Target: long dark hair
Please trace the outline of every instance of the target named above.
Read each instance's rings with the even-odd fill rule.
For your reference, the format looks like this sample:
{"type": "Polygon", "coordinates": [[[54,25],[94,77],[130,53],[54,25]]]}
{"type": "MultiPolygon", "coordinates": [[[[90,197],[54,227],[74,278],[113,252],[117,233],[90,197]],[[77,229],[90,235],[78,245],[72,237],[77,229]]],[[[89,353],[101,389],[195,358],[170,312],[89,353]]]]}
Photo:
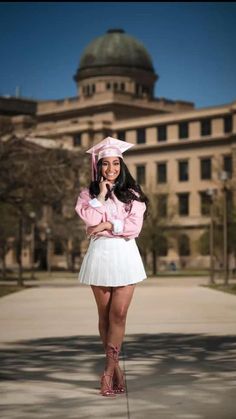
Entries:
{"type": "MultiPolygon", "coordinates": [[[[147,209],[149,201],[147,197],[143,192],[140,185],[134,180],[122,158],[119,157],[120,165],[120,173],[116,180],[113,191],[116,197],[122,202],[129,204],[131,204],[134,199],[140,202],[144,202],[146,205],[146,210],[144,215],[146,216],[147,212],[147,209]]],[[[100,192],[99,184],[102,178],[102,163],[103,159],[101,158],[97,164],[97,178],[95,181],[91,181],[89,188],[91,198],[97,197],[100,192]]],[[[110,196],[111,192],[109,190],[105,197],[106,201],[110,196]]]]}

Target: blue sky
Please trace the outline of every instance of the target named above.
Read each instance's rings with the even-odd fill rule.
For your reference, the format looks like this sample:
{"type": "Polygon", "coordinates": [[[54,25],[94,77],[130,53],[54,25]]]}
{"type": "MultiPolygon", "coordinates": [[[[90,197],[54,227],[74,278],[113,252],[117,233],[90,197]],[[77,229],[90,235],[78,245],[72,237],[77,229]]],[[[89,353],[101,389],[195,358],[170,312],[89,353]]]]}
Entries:
{"type": "Polygon", "coordinates": [[[54,99],[76,96],[76,87],[73,77],[79,64],[80,58],[86,46],[95,38],[105,34],[108,29],[121,28],[144,44],[152,58],[155,70],[159,77],[155,91],[156,96],[176,100],[186,100],[194,102],[197,108],[225,104],[236,100],[236,3],[210,2],[106,2],[26,2],[16,3],[0,2],[0,95],[15,95],[16,87],[20,86],[22,96],[41,100],[54,99]]]}

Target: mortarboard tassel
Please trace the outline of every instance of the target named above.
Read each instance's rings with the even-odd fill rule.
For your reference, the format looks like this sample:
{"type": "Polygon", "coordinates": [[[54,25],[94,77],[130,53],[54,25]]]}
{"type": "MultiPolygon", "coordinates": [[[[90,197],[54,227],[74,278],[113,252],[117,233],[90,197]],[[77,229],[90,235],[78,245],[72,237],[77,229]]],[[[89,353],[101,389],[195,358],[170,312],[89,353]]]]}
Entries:
{"type": "Polygon", "coordinates": [[[97,168],[96,159],[94,151],[92,153],[92,181],[98,180],[97,179],[97,168]]]}

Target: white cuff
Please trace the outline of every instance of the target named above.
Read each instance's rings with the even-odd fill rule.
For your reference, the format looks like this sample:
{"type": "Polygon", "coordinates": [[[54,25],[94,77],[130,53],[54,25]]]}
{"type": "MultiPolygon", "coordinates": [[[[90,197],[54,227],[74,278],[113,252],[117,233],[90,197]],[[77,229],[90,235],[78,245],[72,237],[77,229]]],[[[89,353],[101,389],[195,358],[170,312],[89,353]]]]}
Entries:
{"type": "Polygon", "coordinates": [[[123,232],[123,222],[121,220],[117,219],[116,220],[112,220],[111,223],[113,224],[113,228],[112,232],[115,234],[119,234],[123,232]]]}
{"type": "Polygon", "coordinates": [[[96,198],[94,198],[89,201],[89,205],[93,207],[94,208],[101,207],[102,205],[102,203],[96,198]]]}

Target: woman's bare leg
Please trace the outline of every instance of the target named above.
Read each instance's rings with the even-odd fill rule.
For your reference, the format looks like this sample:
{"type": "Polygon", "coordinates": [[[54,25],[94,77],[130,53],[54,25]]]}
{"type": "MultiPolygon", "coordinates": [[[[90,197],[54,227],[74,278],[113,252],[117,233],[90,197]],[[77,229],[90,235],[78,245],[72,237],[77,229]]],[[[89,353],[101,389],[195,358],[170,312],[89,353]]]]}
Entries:
{"type": "Polygon", "coordinates": [[[99,333],[105,350],[107,344],[107,336],[109,325],[109,314],[111,302],[112,294],[112,288],[108,287],[95,286],[91,286],[96,301],[98,312],[98,318],[99,316],[98,323],[99,333]]]}
{"type": "MultiPolygon", "coordinates": [[[[110,287],[91,286],[93,291],[97,305],[99,318],[99,332],[105,349],[109,343],[114,346],[120,348],[124,337],[126,320],[128,310],[133,294],[135,285],[129,285],[127,286],[110,288],[110,287]]],[[[123,382],[123,376],[118,363],[115,363],[111,358],[107,357],[106,373],[111,376],[115,373],[118,384],[123,382]]]]}
{"type": "Polygon", "coordinates": [[[130,305],[133,296],[135,285],[127,285],[129,286],[117,287],[113,289],[111,302],[109,314],[109,327],[107,337],[107,343],[111,343],[115,346],[121,347],[123,341],[125,330],[126,321],[128,309],[130,305]]]}
{"type": "MultiPolygon", "coordinates": [[[[107,337],[107,343],[109,343],[120,349],[124,338],[126,321],[128,309],[130,305],[133,296],[135,285],[129,285],[127,286],[114,288],[113,291],[110,309],[109,323],[109,327],[107,337]]],[[[124,385],[123,374],[121,370],[118,362],[116,362],[114,368],[114,362],[108,363],[108,373],[113,374],[114,372],[114,377],[116,385],[124,389],[124,385]]]]}
{"type": "MultiPolygon", "coordinates": [[[[99,316],[98,325],[99,331],[102,342],[104,347],[104,351],[107,352],[107,335],[109,327],[109,314],[112,296],[112,288],[108,287],[95,286],[91,286],[96,301],[98,312],[98,318],[99,316]]],[[[101,381],[101,394],[109,396],[114,394],[112,390],[112,374],[108,373],[106,372],[105,377],[103,373],[101,381]]],[[[106,367],[105,370],[106,371],[106,367]]]]}

